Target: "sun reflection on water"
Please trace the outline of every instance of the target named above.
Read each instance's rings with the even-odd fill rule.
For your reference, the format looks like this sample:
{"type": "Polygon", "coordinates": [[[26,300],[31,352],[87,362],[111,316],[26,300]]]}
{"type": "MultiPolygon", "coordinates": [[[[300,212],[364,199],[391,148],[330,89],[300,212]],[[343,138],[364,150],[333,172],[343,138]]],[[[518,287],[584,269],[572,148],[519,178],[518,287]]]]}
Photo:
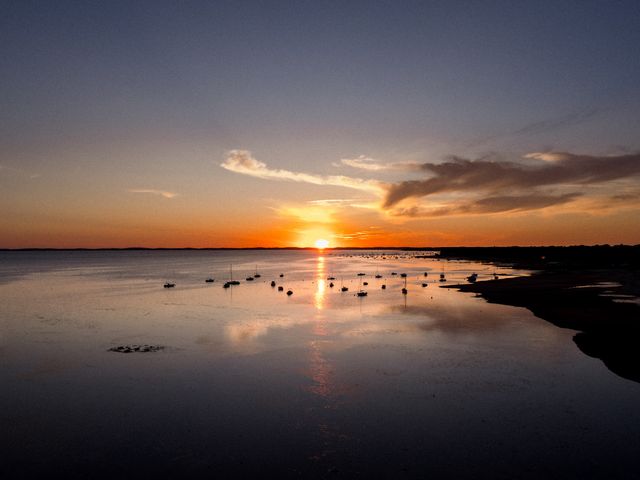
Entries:
{"type": "Polygon", "coordinates": [[[325,266],[325,260],[324,256],[318,256],[316,266],[316,273],[315,277],[317,286],[314,295],[314,305],[317,310],[322,310],[324,307],[326,284],[325,277],[326,273],[325,266]]]}

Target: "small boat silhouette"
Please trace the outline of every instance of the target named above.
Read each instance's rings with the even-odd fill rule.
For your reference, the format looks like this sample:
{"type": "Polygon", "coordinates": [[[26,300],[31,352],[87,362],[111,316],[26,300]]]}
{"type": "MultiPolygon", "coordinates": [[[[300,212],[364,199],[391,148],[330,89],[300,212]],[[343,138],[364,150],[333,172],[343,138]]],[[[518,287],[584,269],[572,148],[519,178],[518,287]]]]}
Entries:
{"type": "Polygon", "coordinates": [[[330,288],[334,287],[334,285],[332,281],[329,285],[330,288]]]}
{"type": "Polygon", "coordinates": [[[428,287],[428,284],[427,283],[423,283],[421,284],[423,288],[426,287],[428,287]]]}
{"type": "Polygon", "coordinates": [[[259,278],[262,276],[258,273],[257,264],[255,268],[255,273],[253,277],[255,278],[259,278]]]}
{"type": "Polygon", "coordinates": [[[477,275],[478,274],[474,273],[473,274],[467,277],[467,281],[471,283],[475,283],[477,279],[477,275]]]}
{"type": "Polygon", "coordinates": [[[402,278],[406,278],[407,276],[407,274],[405,273],[401,273],[400,276],[402,278]]]}
{"type": "Polygon", "coordinates": [[[271,287],[275,287],[276,286],[276,282],[275,281],[271,281],[271,284],[270,282],[271,287]]]}
{"type": "Polygon", "coordinates": [[[366,274],[361,272],[356,275],[358,276],[365,276],[366,274]]]}
{"type": "Polygon", "coordinates": [[[362,297],[367,296],[367,292],[363,290],[361,290],[357,292],[357,296],[360,297],[362,297]]]}
{"type": "Polygon", "coordinates": [[[278,286],[278,291],[283,291],[284,290],[283,286],[278,286]]]}
{"type": "Polygon", "coordinates": [[[168,282],[163,285],[165,289],[166,288],[171,288],[175,287],[175,283],[170,283],[168,282]]]}
{"type": "Polygon", "coordinates": [[[208,278],[204,281],[207,283],[213,283],[214,281],[214,279],[212,278],[208,278]]]}
{"type": "Polygon", "coordinates": [[[247,277],[246,280],[247,281],[253,281],[254,279],[254,278],[250,276],[251,277],[247,277]]]}
{"type": "Polygon", "coordinates": [[[289,296],[291,296],[293,293],[293,291],[291,290],[289,290],[285,293],[289,296]]]}
{"type": "Polygon", "coordinates": [[[381,287],[381,289],[386,289],[386,285],[384,283],[381,287]]]}

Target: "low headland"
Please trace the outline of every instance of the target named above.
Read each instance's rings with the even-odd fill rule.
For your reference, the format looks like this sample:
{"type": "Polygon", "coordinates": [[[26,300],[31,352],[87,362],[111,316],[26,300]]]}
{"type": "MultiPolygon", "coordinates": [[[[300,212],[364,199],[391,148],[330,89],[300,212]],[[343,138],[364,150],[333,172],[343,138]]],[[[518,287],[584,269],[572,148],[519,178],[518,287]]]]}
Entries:
{"type": "Polygon", "coordinates": [[[528,308],[534,315],[559,327],[572,329],[577,331],[573,339],[580,350],[589,356],[601,359],[612,372],[626,379],[640,382],[640,246],[602,246],[547,247],[461,247],[440,249],[440,257],[447,259],[463,259],[511,265],[515,267],[535,271],[531,276],[484,281],[466,284],[444,286],[478,294],[489,302],[528,308]]]}

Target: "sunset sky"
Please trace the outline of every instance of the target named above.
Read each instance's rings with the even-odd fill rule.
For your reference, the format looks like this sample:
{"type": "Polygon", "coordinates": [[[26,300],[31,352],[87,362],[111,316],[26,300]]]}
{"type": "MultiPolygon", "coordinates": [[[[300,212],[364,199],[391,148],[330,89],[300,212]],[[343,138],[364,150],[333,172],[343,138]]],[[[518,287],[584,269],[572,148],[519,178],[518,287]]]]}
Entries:
{"type": "Polygon", "coordinates": [[[409,246],[640,243],[640,1],[517,2],[308,1],[272,2],[61,1],[3,1],[0,19],[0,247],[264,247],[311,246],[322,237],[332,246],[409,246]]]}

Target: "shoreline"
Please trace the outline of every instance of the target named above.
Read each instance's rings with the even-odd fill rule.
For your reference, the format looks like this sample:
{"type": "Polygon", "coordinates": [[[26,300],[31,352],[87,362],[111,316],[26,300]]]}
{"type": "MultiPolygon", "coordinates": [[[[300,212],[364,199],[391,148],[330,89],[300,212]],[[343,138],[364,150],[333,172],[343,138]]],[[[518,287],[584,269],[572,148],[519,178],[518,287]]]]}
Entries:
{"type": "MultiPolygon", "coordinates": [[[[527,308],[536,316],[559,327],[575,330],[574,343],[584,354],[601,360],[610,371],[625,379],[640,382],[640,305],[636,303],[622,303],[613,299],[640,298],[640,276],[637,268],[632,265],[616,265],[615,263],[607,267],[589,268],[556,264],[539,269],[530,276],[484,281],[466,284],[445,285],[441,288],[454,288],[464,292],[476,293],[488,302],[527,308]]],[[[520,262],[517,267],[525,268],[534,266],[520,262]]]]}

